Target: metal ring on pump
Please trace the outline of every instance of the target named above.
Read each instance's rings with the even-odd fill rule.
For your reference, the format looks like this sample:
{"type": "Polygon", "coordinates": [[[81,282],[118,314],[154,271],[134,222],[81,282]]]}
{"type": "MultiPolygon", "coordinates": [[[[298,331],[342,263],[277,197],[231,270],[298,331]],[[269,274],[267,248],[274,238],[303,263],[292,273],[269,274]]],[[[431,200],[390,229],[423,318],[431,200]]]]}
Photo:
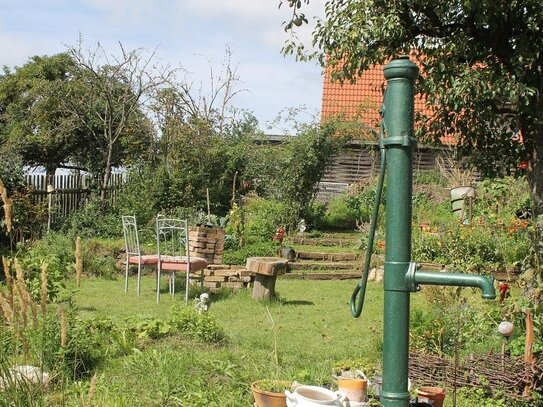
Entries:
{"type": "Polygon", "coordinates": [[[386,129],[384,119],[384,103],[381,107],[380,136],[380,150],[381,156],[380,167],[380,171],[375,199],[368,238],[368,244],[366,250],[366,254],[362,277],[356,286],[351,296],[351,300],[350,302],[352,315],[357,318],[361,315],[364,302],[367,283],[369,272],[376,228],[383,187],[386,168],[386,156],[385,141],[386,129]]]}

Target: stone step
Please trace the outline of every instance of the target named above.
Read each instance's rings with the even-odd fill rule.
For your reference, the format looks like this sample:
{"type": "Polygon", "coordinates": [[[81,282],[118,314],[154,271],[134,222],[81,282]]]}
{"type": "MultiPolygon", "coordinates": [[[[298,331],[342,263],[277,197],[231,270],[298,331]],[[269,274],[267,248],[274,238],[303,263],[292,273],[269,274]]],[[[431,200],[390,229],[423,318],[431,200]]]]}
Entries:
{"type": "Polygon", "coordinates": [[[342,246],[340,247],[357,246],[359,243],[359,239],[355,238],[350,239],[334,238],[309,238],[297,237],[293,237],[288,240],[293,243],[303,245],[330,246],[342,246]]]}
{"type": "Polygon", "coordinates": [[[296,261],[298,262],[293,262],[288,265],[290,271],[309,270],[350,270],[354,271],[361,267],[360,263],[350,262],[342,262],[320,261],[296,261]]]}
{"type": "MultiPolygon", "coordinates": [[[[334,272],[328,271],[329,272],[323,271],[309,272],[299,271],[288,273],[279,277],[283,279],[302,280],[336,280],[355,279],[359,279],[363,276],[361,271],[351,271],[342,270],[334,272]]],[[[368,281],[381,283],[383,281],[384,271],[382,267],[371,268],[368,277],[368,281]]]]}
{"type": "Polygon", "coordinates": [[[277,277],[281,279],[292,280],[335,280],[358,279],[361,277],[361,273],[351,272],[337,272],[333,273],[329,272],[328,273],[318,272],[312,273],[297,272],[293,273],[288,273],[277,277]]]}
{"type": "Polygon", "coordinates": [[[356,253],[335,253],[313,252],[308,252],[300,251],[296,253],[296,258],[304,260],[318,260],[336,262],[341,262],[356,261],[358,257],[356,253]]]}

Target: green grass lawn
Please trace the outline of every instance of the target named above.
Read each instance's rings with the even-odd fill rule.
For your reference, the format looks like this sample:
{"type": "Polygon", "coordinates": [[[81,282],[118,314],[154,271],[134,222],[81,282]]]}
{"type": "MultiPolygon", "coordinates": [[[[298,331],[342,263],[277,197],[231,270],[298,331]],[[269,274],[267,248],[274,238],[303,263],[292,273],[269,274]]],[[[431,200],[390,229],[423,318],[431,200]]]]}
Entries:
{"type": "MultiPolygon", "coordinates": [[[[295,379],[303,383],[322,385],[331,385],[331,369],[334,363],[346,359],[368,358],[379,365],[381,356],[383,292],[382,285],[370,283],[368,287],[366,306],[361,318],[355,320],[350,313],[349,300],[356,281],[296,281],[278,280],[276,289],[280,297],[279,301],[261,303],[253,300],[248,290],[215,299],[209,311],[226,331],[228,342],[225,346],[206,345],[177,336],[146,342],[144,347],[123,357],[110,360],[100,369],[96,400],[108,405],[251,406],[250,383],[255,380],[268,378],[295,379]]],[[[75,294],[75,304],[84,318],[103,314],[122,324],[126,318],[158,318],[166,320],[171,306],[184,299],[181,291],[174,299],[164,293],[160,303],[156,303],[153,276],[145,276],[142,281],[142,296],[135,296],[135,279],[131,277],[129,293],[124,293],[124,280],[89,279],[84,281],[75,294]]],[[[413,295],[413,307],[425,306],[422,296],[413,295]]]]}

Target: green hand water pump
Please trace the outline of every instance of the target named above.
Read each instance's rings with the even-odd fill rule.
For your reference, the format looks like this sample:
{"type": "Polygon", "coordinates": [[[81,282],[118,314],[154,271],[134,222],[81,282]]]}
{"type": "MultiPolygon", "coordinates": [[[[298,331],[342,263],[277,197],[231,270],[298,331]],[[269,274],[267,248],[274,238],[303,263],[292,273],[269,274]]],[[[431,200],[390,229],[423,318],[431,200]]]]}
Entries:
{"type": "Polygon", "coordinates": [[[390,62],[384,69],[384,75],[387,81],[387,87],[381,111],[382,117],[380,146],[381,154],[381,168],[371,222],[363,274],[351,297],[351,311],[356,318],[361,315],[363,305],[374,237],[385,174],[387,187],[385,256],[384,275],[384,331],[383,354],[383,382],[380,398],[381,404],[386,407],[408,407],[410,399],[408,387],[409,329],[410,297],[411,292],[416,292],[421,284],[438,285],[480,287],[484,299],[495,299],[495,292],[493,280],[480,275],[426,271],[421,271],[411,258],[412,214],[412,154],[416,142],[413,136],[414,98],[414,83],[418,75],[418,67],[406,57],[401,57],[390,62]]]}

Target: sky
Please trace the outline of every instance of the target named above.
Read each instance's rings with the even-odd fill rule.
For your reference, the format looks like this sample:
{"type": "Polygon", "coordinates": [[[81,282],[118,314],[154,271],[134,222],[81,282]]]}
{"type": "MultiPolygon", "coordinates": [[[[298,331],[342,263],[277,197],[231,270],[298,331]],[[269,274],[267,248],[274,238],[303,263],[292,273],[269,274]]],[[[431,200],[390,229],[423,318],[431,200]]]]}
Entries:
{"type": "MultiPolygon", "coordinates": [[[[292,56],[283,57],[280,51],[288,34],[284,32],[281,23],[288,18],[290,9],[284,5],[278,10],[278,0],[0,0],[0,64],[11,67],[23,65],[32,55],[50,55],[66,51],[66,47],[76,45],[81,34],[84,45],[90,48],[100,42],[107,51],[114,55],[119,49],[119,41],[126,49],[145,48],[151,50],[157,49],[157,54],[165,65],[186,69],[185,78],[194,83],[194,88],[208,89],[210,68],[216,73],[220,71],[227,46],[233,51],[232,60],[240,79],[237,89],[242,90],[231,102],[237,108],[252,111],[260,123],[261,129],[272,133],[282,131],[288,127],[277,126],[267,130],[267,124],[271,123],[284,108],[300,108],[299,121],[313,120],[319,113],[322,88],[322,69],[314,63],[296,62],[292,56]]],[[[306,15],[311,18],[323,14],[323,0],[314,0],[307,6],[306,15]]],[[[299,35],[303,41],[309,43],[311,30],[306,30],[299,35]]]]}

